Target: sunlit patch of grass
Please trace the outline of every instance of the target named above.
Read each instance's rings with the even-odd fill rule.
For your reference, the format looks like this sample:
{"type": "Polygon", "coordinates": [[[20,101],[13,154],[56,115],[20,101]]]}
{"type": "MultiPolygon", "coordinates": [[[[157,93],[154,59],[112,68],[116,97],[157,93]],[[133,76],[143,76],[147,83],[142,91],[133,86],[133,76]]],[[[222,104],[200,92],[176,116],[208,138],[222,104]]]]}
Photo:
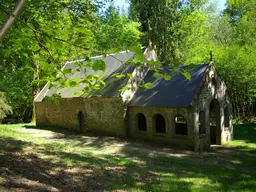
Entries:
{"type": "Polygon", "coordinates": [[[21,128],[25,125],[23,124],[15,124],[13,125],[0,125],[0,138],[11,138],[22,141],[29,142],[41,142],[46,141],[45,139],[41,138],[37,138],[21,133],[16,130],[19,128],[21,128]]]}
{"type": "Polygon", "coordinates": [[[233,141],[226,144],[226,146],[234,147],[239,148],[243,151],[247,151],[256,150],[256,124],[250,124],[248,125],[240,125],[234,126],[234,139],[233,141]]]}
{"type": "Polygon", "coordinates": [[[107,155],[106,157],[105,155],[103,159],[107,161],[111,164],[116,165],[123,167],[131,168],[132,169],[136,169],[137,171],[141,168],[140,167],[137,163],[133,161],[128,158],[121,157],[112,155],[107,155]]]}
{"type": "Polygon", "coordinates": [[[255,144],[253,143],[248,143],[245,141],[232,141],[234,142],[230,142],[224,146],[230,147],[234,147],[238,149],[239,151],[248,152],[252,152],[254,151],[255,153],[256,147],[256,142],[255,144]]]}
{"type": "Polygon", "coordinates": [[[233,159],[235,160],[231,160],[232,163],[237,164],[241,164],[241,160],[237,159],[233,159]]]}

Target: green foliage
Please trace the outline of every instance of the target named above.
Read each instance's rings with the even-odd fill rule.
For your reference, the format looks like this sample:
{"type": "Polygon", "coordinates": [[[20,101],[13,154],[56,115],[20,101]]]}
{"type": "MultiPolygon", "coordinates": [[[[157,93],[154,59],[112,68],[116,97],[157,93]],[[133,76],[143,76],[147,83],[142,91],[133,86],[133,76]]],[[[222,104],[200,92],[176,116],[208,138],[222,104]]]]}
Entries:
{"type": "Polygon", "coordinates": [[[6,103],[6,99],[4,93],[0,91],[0,124],[1,122],[7,115],[12,113],[12,108],[6,103]]]}
{"type": "Polygon", "coordinates": [[[120,10],[114,7],[112,3],[110,5],[106,11],[106,12],[100,19],[95,29],[95,33],[96,43],[97,49],[103,51],[115,52],[121,50],[125,50],[129,47],[132,47],[140,45],[139,38],[140,40],[141,33],[139,30],[140,24],[137,22],[132,21],[128,19],[125,15],[120,13],[120,10]]]}
{"type": "Polygon", "coordinates": [[[184,20],[182,24],[182,30],[184,31],[184,35],[183,42],[181,46],[181,49],[183,53],[183,59],[182,57],[183,63],[198,63],[208,61],[210,57],[209,58],[209,53],[211,49],[210,31],[212,30],[212,26],[209,22],[209,18],[210,16],[205,12],[201,10],[196,10],[184,16],[184,20]]]}
{"type": "Polygon", "coordinates": [[[191,79],[191,75],[188,71],[184,70],[181,72],[182,76],[183,74],[185,78],[186,76],[186,79],[190,80],[191,79]]]}
{"type": "Polygon", "coordinates": [[[142,50],[140,46],[136,46],[138,47],[130,47],[129,50],[130,51],[135,53],[136,55],[132,60],[133,63],[142,63],[146,62],[144,58],[144,55],[142,50]]]}
{"type": "Polygon", "coordinates": [[[251,108],[253,101],[255,95],[251,94],[256,87],[256,73],[255,75],[256,68],[255,61],[256,57],[255,52],[256,51],[255,47],[243,46],[234,45],[226,48],[222,48],[217,46],[215,49],[216,55],[216,64],[219,72],[226,83],[227,87],[228,85],[229,94],[231,97],[234,111],[236,116],[242,118],[249,118],[251,114],[251,108]]]}
{"type": "Polygon", "coordinates": [[[215,62],[217,69],[228,88],[228,93],[231,98],[235,117],[243,118],[249,118],[252,112],[251,105],[255,97],[253,93],[256,87],[256,73],[255,75],[256,66],[255,62],[256,58],[256,38],[255,34],[256,30],[256,2],[251,0],[245,1],[241,4],[242,1],[233,1],[229,0],[227,5],[228,5],[223,15],[217,16],[204,10],[195,10],[187,15],[183,23],[183,30],[187,32],[182,47],[184,53],[184,59],[185,63],[197,63],[204,62],[209,60],[209,51],[213,50],[213,59],[215,62]]]}
{"type": "Polygon", "coordinates": [[[19,68],[15,68],[13,72],[8,72],[1,81],[1,83],[6,93],[6,98],[9,104],[12,108],[13,109],[13,113],[11,117],[11,123],[18,122],[29,122],[31,118],[32,108],[33,94],[32,96],[33,78],[33,69],[28,67],[21,67],[19,68]]]}
{"type": "Polygon", "coordinates": [[[143,86],[141,87],[148,89],[152,89],[154,86],[154,84],[152,83],[146,83],[141,85],[143,86]]]}
{"type": "Polygon", "coordinates": [[[104,61],[100,60],[96,60],[93,62],[92,69],[95,71],[100,71],[98,70],[105,71],[106,67],[106,65],[104,61]]]}

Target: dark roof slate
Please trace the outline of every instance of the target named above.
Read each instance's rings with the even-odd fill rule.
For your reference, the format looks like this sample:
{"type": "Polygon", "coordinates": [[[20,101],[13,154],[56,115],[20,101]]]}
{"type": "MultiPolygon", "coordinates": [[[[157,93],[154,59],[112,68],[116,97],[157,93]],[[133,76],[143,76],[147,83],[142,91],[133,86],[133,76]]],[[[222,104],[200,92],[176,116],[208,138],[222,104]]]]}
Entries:
{"type": "MultiPolygon", "coordinates": [[[[103,60],[106,64],[106,69],[104,72],[100,71],[93,71],[91,67],[86,67],[86,74],[82,71],[77,70],[79,71],[73,70],[76,72],[73,74],[66,75],[68,79],[81,78],[85,78],[87,74],[99,75],[103,73],[105,74],[104,79],[106,79],[111,82],[112,84],[113,80],[110,81],[110,77],[113,73],[126,67],[128,66],[123,64],[135,56],[133,55],[136,55],[132,52],[122,52],[114,55],[108,55],[108,56],[104,58],[101,56],[91,58],[96,60],[99,59],[103,60]]],[[[71,88],[70,87],[66,88],[54,87],[47,91],[46,96],[51,96],[54,94],[61,94],[61,97],[64,98],[80,97],[85,95],[79,94],[74,94],[77,92],[81,92],[85,85],[81,84],[79,86],[71,88]]],[[[80,68],[75,64],[80,61],[75,61],[73,62],[68,62],[64,67],[64,69],[70,69],[68,68],[77,69],[80,68]]],[[[116,95],[118,93],[113,93],[112,91],[112,95],[110,94],[110,90],[107,89],[111,87],[111,85],[107,85],[107,87],[103,89],[105,90],[100,92],[103,94],[106,94],[112,96],[116,95]]],[[[105,95],[101,95],[104,96],[105,98],[105,95]]],[[[94,94],[96,94],[95,91],[94,94]]]]}
{"type": "MultiPolygon", "coordinates": [[[[161,78],[156,79],[153,75],[154,75],[154,71],[149,71],[144,80],[145,84],[150,82],[154,84],[153,89],[139,89],[135,94],[129,104],[129,106],[153,107],[188,107],[191,103],[198,89],[206,71],[209,65],[210,64],[199,64],[196,68],[192,70],[188,70],[191,75],[191,79],[189,80],[185,78],[182,74],[173,74],[171,71],[172,67],[166,67],[161,71],[167,73],[172,76],[171,80],[165,80],[161,78]]],[[[187,68],[187,66],[182,66],[177,69],[182,70],[187,68]]]]}
{"type": "Polygon", "coordinates": [[[136,66],[135,64],[124,64],[118,69],[110,75],[105,78],[104,80],[106,84],[101,90],[93,91],[91,95],[89,96],[94,97],[92,96],[99,97],[116,97],[121,95],[120,89],[127,85],[129,78],[126,74],[128,73],[132,73],[134,70],[136,66]],[[116,77],[112,75],[114,74],[117,73],[124,74],[125,76],[121,78],[116,78],[116,77]]]}
{"type": "MultiPolygon", "coordinates": [[[[189,71],[191,75],[191,80],[186,79],[182,74],[174,74],[172,71],[173,67],[166,67],[159,72],[166,73],[172,76],[171,80],[165,80],[162,78],[154,78],[154,71],[150,70],[147,74],[144,79],[144,83],[148,83],[150,82],[154,84],[153,89],[138,89],[131,100],[128,105],[130,106],[153,107],[188,107],[191,103],[198,89],[206,71],[209,65],[210,64],[200,64],[194,69],[189,71]]],[[[118,73],[122,74],[133,73],[136,66],[133,64],[123,64],[128,60],[134,57],[135,54],[131,52],[124,52],[117,54],[113,57],[110,55],[104,58],[100,57],[95,57],[92,59],[100,59],[104,60],[106,64],[106,68],[105,75],[103,79],[107,85],[100,90],[96,90],[91,92],[87,97],[117,97],[121,95],[120,89],[126,85],[127,85],[129,79],[127,75],[122,78],[117,78],[112,75],[118,73]]],[[[64,98],[80,97],[85,95],[75,94],[75,92],[80,92],[84,87],[84,85],[80,85],[72,88],[57,88],[59,87],[52,88],[45,93],[41,93],[43,98],[45,96],[50,96],[55,93],[60,94],[64,98]]],[[[85,76],[84,72],[73,70],[76,72],[68,76],[69,79],[74,78],[84,78],[85,76]]],[[[70,68],[77,69],[76,61],[74,62],[69,62],[65,65],[64,69],[70,68]]],[[[101,75],[99,74],[103,72],[93,71],[89,66],[87,69],[87,74],[101,75]]],[[[177,69],[179,70],[183,70],[187,68],[187,66],[182,66],[177,69]]]]}

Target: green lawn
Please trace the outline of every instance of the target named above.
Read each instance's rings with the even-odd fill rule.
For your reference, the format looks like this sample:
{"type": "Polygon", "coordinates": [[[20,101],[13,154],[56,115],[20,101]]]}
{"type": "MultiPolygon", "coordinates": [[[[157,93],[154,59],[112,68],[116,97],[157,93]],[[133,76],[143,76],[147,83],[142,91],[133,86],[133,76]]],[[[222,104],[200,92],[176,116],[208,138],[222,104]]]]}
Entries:
{"type": "Polygon", "coordinates": [[[256,191],[256,125],[242,125],[234,126],[234,140],[223,147],[209,150],[211,151],[200,153],[168,148],[164,146],[157,146],[144,142],[137,142],[130,140],[123,140],[110,137],[104,137],[86,134],[75,134],[58,130],[53,132],[42,130],[33,129],[32,125],[0,125],[0,191],[112,191],[200,191],[204,192],[211,191],[256,191]]]}

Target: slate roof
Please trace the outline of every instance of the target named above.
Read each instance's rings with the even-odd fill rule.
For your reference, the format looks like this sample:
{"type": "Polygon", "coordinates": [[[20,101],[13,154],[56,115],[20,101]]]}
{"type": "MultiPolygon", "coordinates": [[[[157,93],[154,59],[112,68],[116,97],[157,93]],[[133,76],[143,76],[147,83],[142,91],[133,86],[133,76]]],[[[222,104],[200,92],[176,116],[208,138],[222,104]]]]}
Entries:
{"type": "MultiPolygon", "coordinates": [[[[132,52],[122,52],[118,54],[113,55],[115,56],[114,57],[110,55],[104,58],[101,56],[91,58],[96,60],[99,59],[103,60],[106,64],[105,77],[103,77],[107,82],[111,83],[115,82],[115,84],[120,83],[119,88],[121,84],[122,84],[127,81],[124,79],[120,79],[123,81],[118,81],[114,80],[111,77],[114,72],[117,71],[124,72],[127,67],[131,68],[126,65],[123,65],[123,63],[130,59],[134,57],[135,54],[132,52]]],[[[71,88],[64,88],[54,87],[49,90],[45,93],[45,96],[51,96],[54,94],[61,94],[61,97],[66,98],[79,97],[83,95],[81,94],[75,94],[75,92],[81,92],[84,87],[84,85],[80,84],[79,86],[71,88]]],[[[96,96],[100,94],[100,93],[105,94],[109,96],[114,96],[118,94],[118,90],[112,93],[111,94],[109,89],[108,91],[109,85],[106,85],[106,86],[103,91],[95,92],[92,93],[91,96],[96,96]]],[[[82,71],[75,71],[74,69],[75,73],[71,75],[67,75],[68,80],[69,79],[80,78],[84,78],[85,76],[84,72],[82,71]]],[[[75,69],[79,67],[75,64],[80,61],[75,61],[73,62],[67,62],[63,69],[67,69],[70,68],[75,69]]],[[[93,71],[91,67],[85,67],[87,68],[86,73],[87,74],[99,75],[103,73],[102,71],[93,71]]],[[[79,60],[82,61],[84,60],[79,60]]]]}
{"type": "Polygon", "coordinates": [[[123,74],[132,73],[134,70],[136,66],[135,64],[124,64],[114,72],[105,78],[102,80],[104,80],[106,84],[104,88],[100,90],[94,91],[88,96],[93,97],[93,96],[98,97],[115,97],[120,96],[121,92],[119,90],[125,86],[126,86],[129,79],[129,77],[127,77],[127,74],[125,77],[119,78],[114,77],[113,74],[118,73],[123,74]]]}
{"type": "MultiPolygon", "coordinates": [[[[206,71],[209,65],[210,64],[199,64],[196,68],[192,70],[188,70],[191,75],[191,79],[189,80],[185,78],[182,74],[173,74],[171,71],[172,67],[167,67],[162,70],[162,72],[166,72],[172,76],[171,80],[165,80],[161,78],[156,79],[153,75],[154,75],[154,71],[149,71],[144,79],[145,84],[150,82],[155,84],[152,89],[139,89],[135,94],[129,104],[129,106],[153,107],[187,107],[191,104],[192,100],[198,89],[206,71]]],[[[187,68],[187,66],[182,66],[177,69],[182,70],[187,68]]]]}
{"type": "MultiPolygon", "coordinates": [[[[185,78],[182,74],[174,74],[172,71],[173,67],[166,67],[161,70],[160,73],[166,73],[172,76],[171,80],[165,80],[162,78],[154,78],[154,71],[149,71],[143,79],[144,83],[153,83],[154,85],[152,89],[138,89],[128,104],[130,106],[153,107],[188,107],[191,103],[198,89],[206,71],[209,65],[210,64],[200,64],[192,70],[188,70],[191,75],[191,79],[189,80],[185,78]]],[[[118,73],[122,74],[133,73],[136,67],[134,64],[123,64],[128,60],[134,57],[136,55],[131,52],[122,52],[113,56],[110,55],[104,58],[100,56],[91,59],[101,59],[105,61],[106,65],[105,75],[103,79],[107,85],[100,90],[94,90],[86,97],[117,97],[121,95],[120,89],[128,84],[128,77],[118,78],[114,77],[113,74],[118,73]]],[[[45,96],[49,96],[60,93],[62,98],[80,97],[85,95],[79,94],[75,94],[75,92],[79,92],[83,89],[85,85],[80,85],[73,88],[54,88],[48,89],[49,82],[34,101],[41,101],[45,96]]],[[[84,72],[73,70],[76,72],[68,76],[69,79],[74,78],[84,78],[86,74],[84,72]]],[[[76,63],[80,61],[75,61],[73,62],[67,62],[63,69],[73,68],[71,69],[76,69],[77,67],[76,63]]],[[[101,75],[102,71],[94,71],[89,67],[87,67],[87,74],[101,75]]],[[[187,68],[187,66],[182,66],[177,69],[179,70],[183,70],[187,68]]]]}

